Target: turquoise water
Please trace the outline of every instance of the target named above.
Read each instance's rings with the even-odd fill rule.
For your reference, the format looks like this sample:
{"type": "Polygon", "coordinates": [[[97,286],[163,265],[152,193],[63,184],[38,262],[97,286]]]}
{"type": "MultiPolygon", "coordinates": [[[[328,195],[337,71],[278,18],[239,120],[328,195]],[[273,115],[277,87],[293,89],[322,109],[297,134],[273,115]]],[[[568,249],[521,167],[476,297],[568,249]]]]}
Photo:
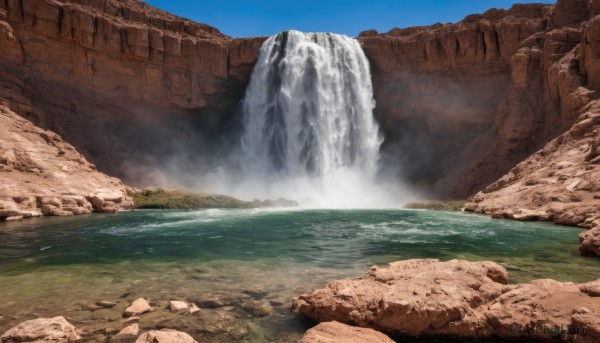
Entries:
{"type": "Polygon", "coordinates": [[[0,332],[20,321],[35,316],[65,315],[88,336],[98,340],[123,326],[120,313],[127,303],[138,297],[146,297],[162,309],[168,300],[193,300],[203,296],[214,296],[231,300],[224,308],[207,310],[224,327],[214,328],[208,318],[176,317],[163,309],[141,317],[140,326],[153,329],[158,323],[190,331],[200,341],[233,341],[233,328],[247,332],[242,339],[248,341],[295,341],[310,324],[288,311],[290,299],[337,278],[358,277],[366,272],[371,265],[412,258],[491,260],[502,264],[508,269],[511,282],[523,282],[538,278],[553,278],[565,281],[588,281],[600,276],[600,265],[596,259],[580,257],[577,252],[579,229],[549,224],[498,220],[471,214],[408,210],[206,210],[202,211],[141,211],[79,217],[42,219],[0,224],[0,291],[0,332]],[[272,314],[264,317],[254,315],[248,302],[274,301],[285,305],[274,305],[272,314]],[[100,300],[120,301],[116,309],[91,312],[86,306],[100,300]],[[110,329],[98,334],[100,327],[110,329]]]}

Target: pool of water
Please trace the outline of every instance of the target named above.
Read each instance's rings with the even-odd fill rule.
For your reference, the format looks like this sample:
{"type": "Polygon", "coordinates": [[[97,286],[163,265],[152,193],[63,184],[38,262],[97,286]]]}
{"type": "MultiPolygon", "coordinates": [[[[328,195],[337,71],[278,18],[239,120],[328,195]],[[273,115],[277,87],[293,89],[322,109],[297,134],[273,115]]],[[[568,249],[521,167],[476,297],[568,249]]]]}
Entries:
{"type": "Polygon", "coordinates": [[[65,316],[82,331],[86,341],[101,341],[125,326],[120,312],[134,299],[146,296],[158,309],[141,317],[140,326],[144,329],[168,327],[186,331],[202,342],[257,341],[296,341],[311,324],[290,311],[291,298],[318,287],[333,279],[359,277],[375,264],[382,265],[395,260],[419,258],[490,260],[503,264],[507,268],[511,282],[524,282],[539,278],[552,278],[564,281],[589,281],[600,276],[600,264],[596,259],[580,257],[577,252],[579,229],[548,224],[499,220],[471,214],[409,210],[207,210],[203,211],[139,211],[65,218],[46,218],[0,225],[0,333],[19,322],[40,316],[65,316]],[[205,310],[198,316],[173,315],[164,308],[169,300],[197,301],[205,297],[219,298],[224,306],[205,310]],[[91,311],[97,300],[118,301],[116,308],[91,311]],[[267,315],[256,313],[255,308],[269,303],[273,311],[267,315]]]}

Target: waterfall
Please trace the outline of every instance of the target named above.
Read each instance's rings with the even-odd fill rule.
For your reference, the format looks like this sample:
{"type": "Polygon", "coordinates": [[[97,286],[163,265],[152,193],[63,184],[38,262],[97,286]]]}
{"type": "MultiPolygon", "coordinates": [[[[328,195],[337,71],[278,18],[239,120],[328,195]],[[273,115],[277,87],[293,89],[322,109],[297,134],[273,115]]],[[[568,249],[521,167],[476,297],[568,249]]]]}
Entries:
{"type": "Polygon", "coordinates": [[[360,45],[356,40],[346,36],[327,33],[304,33],[296,31],[285,31],[266,40],[263,45],[241,108],[243,131],[240,144],[240,153],[236,159],[242,176],[238,179],[238,189],[255,197],[283,197],[293,199],[309,205],[333,207],[368,207],[376,205],[365,200],[372,196],[364,192],[372,192],[378,168],[379,148],[382,142],[378,126],[373,116],[374,103],[369,63],[360,45]]]}

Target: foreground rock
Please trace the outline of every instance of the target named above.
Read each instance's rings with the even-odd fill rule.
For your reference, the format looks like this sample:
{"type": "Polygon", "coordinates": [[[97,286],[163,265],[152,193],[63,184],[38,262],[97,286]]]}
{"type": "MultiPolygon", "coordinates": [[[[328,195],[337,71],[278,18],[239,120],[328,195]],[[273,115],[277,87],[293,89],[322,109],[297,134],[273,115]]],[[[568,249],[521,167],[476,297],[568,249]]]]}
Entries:
{"type": "Polygon", "coordinates": [[[492,262],[470,262],[458,260],[443,262],[436,260],[408,260],[390,264],[388,268],[373,268],[359,280],[344,280],[331,282],[325,288],[317,290],[294,301],[293,307],[303,315],[320,322],[333,320],[392,333],[413,336],[489,337],[511,338],[529,335],[541,340],[557,338],[567,341],[576,338],[583,342],[594,342],[600,338],[596,333],[600,328],[597,319],[600,315],[600,297],[595,296],[600,280],[586,284],[562,283],[552,280],[539,280],[517,285],[507,285],[507,273],[503,267],[492,262]]]}
{"type": "Polygon", "coordinates": [[[189,335],[183,332],[168,329],[164,329],[159,331],[153,331],[147,332],[143,334],[137,339],[136,343],[198,343],[189,335]]]}
{"type": "Polygon", "coordinates": [[[16,326],[10,329],[0,337],[0,341],[9,343],[16,342],[74,342],[80,339],[79,335],[75,332],[75,327],[68,322],[64,317],[56,317],[52,318],[41,318],[27,321],[16,326]]]}
{"type": "Polygon", "coordinates": [[[353,327],[335,321],[320,324],[306,332],[306,333],[300,341],[300,343],[384,343],[393,343],[394,341],[385,335],[373,329],[353,327]]]}
{"type": "Polygon", "coordinates": [[[62,140],[60,136],[52,132],[41,129],[0,105],[0,178],[0,219],[19,219],[44,215],[49,216],[63,216],[85,214],[93,212],[112,212],[133,207],[133,203],[127,195],[127,188],[118,180],[97,171],[94,165],[88,162],[74,147],[62,140]]]}

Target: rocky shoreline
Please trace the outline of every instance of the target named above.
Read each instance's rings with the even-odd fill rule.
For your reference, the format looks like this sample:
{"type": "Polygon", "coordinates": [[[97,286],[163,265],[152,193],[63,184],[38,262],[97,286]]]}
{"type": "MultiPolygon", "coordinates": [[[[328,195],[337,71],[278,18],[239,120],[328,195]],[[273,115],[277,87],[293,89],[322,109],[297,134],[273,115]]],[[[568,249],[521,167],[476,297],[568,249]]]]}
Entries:
{"type": "MultiPolygon", "coordinates": [[[[373,267],[362,278],[333,281],[322,288],[289,300],[268,297],[266,292],[248,290],[240,300],[206,296],[199,298],[152,302],[144,298],[126,301],[122,299],[99,300],[85,308],[96,313],[92,328],[87,322],[85,331],[75,327],[70,319],[60,316],[49,318],[35,318],[16,325],[1,335],[0,340],[5,343],[24,342],[195,342],[204,340],[197,334],[202,332],[226,335],[225,341],[242,340],[252,336],[251,327],[243,323],[244,313],[259,318],[274,315],[275,309],[294,312],[321,323],[307,331],[300,341],[304,343],[329,342],[393,342],[392,337],[415,337],[437,339],[499,339],[531,341],[597,342],[600,338],[600,279],[581,284],[543,279],[520,284],[508,284],[509,276],[504,267],[493,262],[470,262],[462,260],[441,261],[430,259],[395,261],[386,268],[373,267]]],[[[285,342],[298,341],[291,336],[285,342]]]]}
{"type": "Polygon", "coordinates": [[[293,308],[300,313],[318,322],[336,321],[374,329],[388,333],[414,337],[489,338],[577,342],[597,342],[600,338],[599,306],[600,302],[600,279],[588,283],[580,284],[550,280],[535,280],[524,284],[508,285],[508,274],[503,267],[492,262],[472,262],[457,260],[442,262],[435,260],[409,260],[391,263],[388,268],[374,267],[361,279],[333,281],[323,288],[294,300],[293,308]]]}

